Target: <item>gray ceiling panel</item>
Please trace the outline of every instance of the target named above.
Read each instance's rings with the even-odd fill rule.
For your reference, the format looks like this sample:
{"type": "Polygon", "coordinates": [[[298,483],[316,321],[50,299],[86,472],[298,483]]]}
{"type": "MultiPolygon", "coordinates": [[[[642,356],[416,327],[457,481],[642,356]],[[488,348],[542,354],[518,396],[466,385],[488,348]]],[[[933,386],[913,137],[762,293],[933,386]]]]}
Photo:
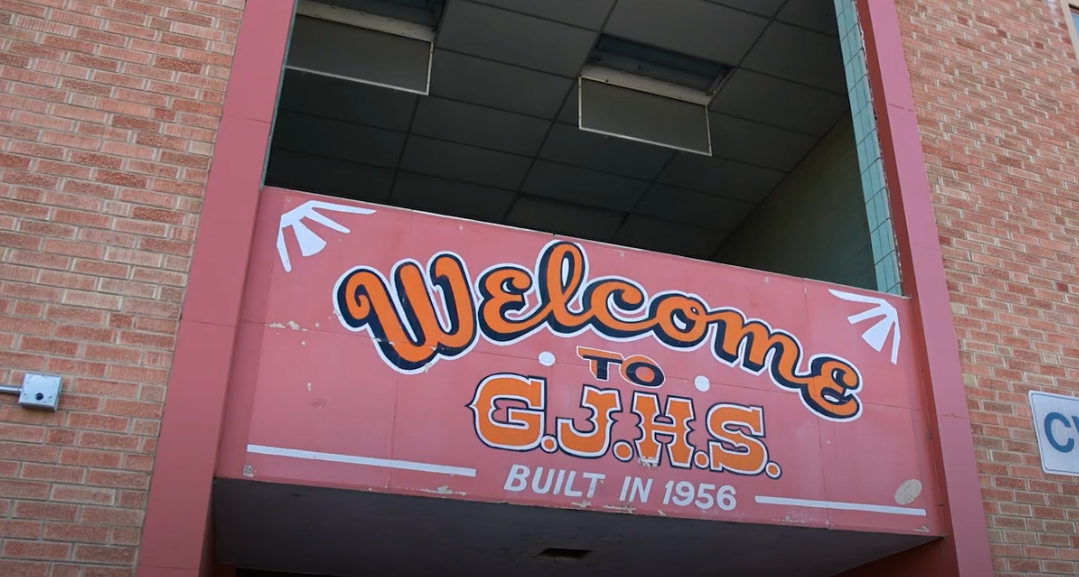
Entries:
{"type": "MultiPolygon", "coordinates": [[[[375,202],[701,258],[711,258],[720,244],[850,109],[830,0],[449,0],[431,68],[431,96],[424,97],[344,80],[286,72],[267,180],[271,185],[375,202]],[[712,156],[676,152],[656,146],[579,130],[576,77],[608,12],[611,16],[603,33],[735,66],[710,108],[712,156]]],[[[611,102],[601,102],[601,113],[613,110],[611,102]]]]}
{"type": "Polygon", "coordinates": [[[715,111],[797,131],[822,136],[829,131],[849,108],[848,95],[829,92],[745,70],[737,70],[725,84],[710,107],[715,111]]]}
{"type": "Polygon", "coordinates": [[[834,3],[826,2],[795,0],[787,2],[776,18],[783,22],[800,26],[834,36],[838,36],[838,29],[834,3]]]}
{"type": "Polygon", "coordinates": [[[284,110],[334,118],[339,120],[406,132],[418,97],[413,94],[355,82],[351,82],[319,75],[290,70],[286,70],[279,102],[280,109],[284,110]],[[364,106],[355,106],[361,101],[364,106]]]}
{"type": "Polygon", "coordinates": [[[712,113],[711,118],[713,154],[718,157],[730,159],[784,171],[790,171],[818,141],[817,137],[772,127],[739,118],[712,113]]]}
{"type": "Polygon", "coordinates": [[[576,81],[566,97],[557,117],[557,121],[575,126],[579,126],[579,88],[576,81]]]}
{"type": "Polygon", "coordinates": [[[626,212],[631,211],[649,186],[647,181],[636,180],[546,161],[538,160],[532,168],[522,188],[523,192],[549,198],[611,209],[626,212]]]}
{"type": "Polygon", "coordinates": [[[642,215],[690,225],[705,229],[721,231],[732,231],[754,208],[753,204],[694,191],[656,184],[649,189],[635,211],[642,215]]]}
{"type": "Polygon", "coordinates": [[[437,24],[436,13],[428,8],[435,2],[382,0],[317,0],[321,3],[326,3],[357,11],[364,12],[398,20],[432,27],[437,24]]]}
{"type": "Polygon", "coordinates": [[[430,139],[413,135],[409,137],[400,165],[402,169],[433,176],[439,176],[494,187],[514,190],[519,187],[525,176],[532,161],[530,158],[463,145],[430,139]]]}
{"type": "Polygon", "coordinates": [[[846,94],[846,83],[842,60],[841,48],[836,38],[774,21],[768,28],[743,63],[744,68],[776,76],[842,94],[846,94]]]}
{"type": "Polygon", "coordinates": [[[328,195],[357,200],[375,202],[384,202],[389,198],[394,176],[392,169],[374,167],[335,159],[300,153],[274,148],[271,152],[266,177],[266,185],[287,188],[295,188],[328,195]]]}
{"type": "Polygon", "coordinates": [[[567,204],[541,198],[521,196],[516,201],[507,219],[508,225],[531,229],[548,230],[558,234],[593,240],[606,241],[610,240],[618,229],[624,217],[621,213],[593,208],[567,204]]]}
{"type": "Polygon", "coordinates": [[[700,259],[707,259],[716,251],[725,237],[723,233],[655,219],[634,214],[629,216],[614,238],[614,243],[660,252],[679,254],[700,259]]]}
{"type": "MultiPolygon", "coordinates": [[[[788,0],[707,0],[713,3],[727,6],[769,17],[774,16],[779,9],[788,0]]],[[[793,2],[809,2],[812,0],[793,0],[793,2]]]]}
{"type": "Polygon", "coordinates": [[[404,172],[398,174],[393,187],[392,202],[405,207],[428,212],[484,221],[499,221],[505,216],[516,194],[512,191],[447,180],[404,172]]]}
{"type": "Polygon", "coordinates": [[[286,111],[280,111],[275,122],[274,143],[284,149],[377,166],[392,167],[396,166],[406,135],[400,132],[392,131],[286,111]]]}
{"type": "Polygon", "coordinates": [[[433,62],[431,94],[539,117],[553,119],[558,113],[568,92],[573,84],[573,80],[450,52],[436,50],[433,62]]]}
{"type": "Polygon", "coordinates": [[[616,0],[475,0],[480,3],[499,7],[593,30],[599,30],[616,0]]]}
{"type": "Polygon", "coordinates": [[[730,65],[738,64],[767,25],[768,19],[700,0],[619,0],[604,30],[610,34],[730,65]]]}
{"type": "Polygon", "coordinates": [[[692,154],[681,153],[674,156],[656,182],[755,203],[763,199],[786,175],[781,171],[763,168],[733,161],[692,154]]]}
{"type": "Polygon", "coordinates": [[[582,131],[574,126],[565,124],[554,124],[539,155],[542,158],[571,165],[619,174],[639,179],[654,180],[672,155],[672,151],[659,147],[582,131]]]}
{"type": "Polygon", "coordinates": [[[440,48],[573,78],[579,72],[597,37],[598,33],[463,0],[455,0],[449,3],[438,35],[437,44],[440,48]]]}
{"type": "Polygon", "coordinates": [[[421,135],[524,155],[532,156],[538,152],[551,123],[540,119],[435,97],[427,97],[419,101],[411,132],[421,135]]]}

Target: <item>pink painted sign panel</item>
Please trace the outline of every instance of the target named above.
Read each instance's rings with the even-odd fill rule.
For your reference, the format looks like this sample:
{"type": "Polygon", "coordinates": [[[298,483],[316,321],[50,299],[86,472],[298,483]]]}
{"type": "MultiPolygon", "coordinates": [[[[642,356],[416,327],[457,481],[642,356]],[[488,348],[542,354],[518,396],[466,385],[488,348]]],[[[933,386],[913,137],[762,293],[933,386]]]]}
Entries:
{"type": "Polygon", "coordinates": [[[261,208],[231,387],[253,393],[242,419],[232,407],[226,427],[243,427],[245,462],[243,470],[219,470],[221,476],[482,501],[688,518],[935,534],[941,529],[938,504],[909,303],[902,298],[670,256],[469,221],[267,188],[261,208]]]}

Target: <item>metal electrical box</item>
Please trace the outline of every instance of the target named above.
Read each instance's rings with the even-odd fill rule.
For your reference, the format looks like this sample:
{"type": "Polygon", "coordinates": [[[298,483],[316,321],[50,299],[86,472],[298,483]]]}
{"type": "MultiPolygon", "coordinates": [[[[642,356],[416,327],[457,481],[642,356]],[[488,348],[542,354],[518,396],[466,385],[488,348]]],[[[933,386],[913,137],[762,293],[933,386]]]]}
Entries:
{"type": "Polygon", "coordinates": [[[19,403],[22,407],[52,411],[57,410],[61,387],[61,377],[52,375],[26,374],[24,379],[19,398],[19,403]]]}

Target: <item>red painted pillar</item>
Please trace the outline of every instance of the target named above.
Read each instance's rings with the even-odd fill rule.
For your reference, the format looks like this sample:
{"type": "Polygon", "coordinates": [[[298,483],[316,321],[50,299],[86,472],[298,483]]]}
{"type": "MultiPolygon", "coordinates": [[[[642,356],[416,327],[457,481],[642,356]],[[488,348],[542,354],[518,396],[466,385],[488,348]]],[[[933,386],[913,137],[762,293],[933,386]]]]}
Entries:
{"type": "Polygon", "coordinates": [[[209,577],[218,570],[212,560],[210,532],[211,492],[237,327],[272,120],[294,8],[294,0],[260,0],[247,2],[243,15],[201,216],[171,373],[140,548],[137,577],[209,577]]]}
{"type": "Polygon", "coordinates": [[[847,573],[844,577],[935,577],[987,577],[993,572],[970,421],[941,250],[912,92],[895,2],[882,0],[856,0],[865,40],[867,63],[898,244],[904,285],[910,294],[924,335],[928,409],[934,436],[938,479],[942,489],[948,535],[943,539],[847,573]]]}

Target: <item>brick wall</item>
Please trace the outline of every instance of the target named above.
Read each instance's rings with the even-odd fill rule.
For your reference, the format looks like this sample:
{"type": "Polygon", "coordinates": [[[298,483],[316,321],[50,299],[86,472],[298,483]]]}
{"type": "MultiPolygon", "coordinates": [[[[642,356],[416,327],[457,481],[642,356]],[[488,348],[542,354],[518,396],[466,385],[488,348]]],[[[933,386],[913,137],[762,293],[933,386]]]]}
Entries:
{"type": "Polygon", "coordinates": [[[1040,469],[1026,393],[1032,389],[1079,394],[1079,77],[1079,70],[1059,0],[898,0],[898,6],[950,286],[976,444],[997,576],[1079,575],[1079,482],[1073,478],[1044,475],[1040,469]]]}
{"type": "Polygon", "coordinates": [[[63,374],[64,391],[57,414],[19,409],[12,397],[0,396],[0,576],[105,576],[132,575],[186,275],[243,0],[0,0],[0,384],[20,384],[25,370],[63,374]]]}

